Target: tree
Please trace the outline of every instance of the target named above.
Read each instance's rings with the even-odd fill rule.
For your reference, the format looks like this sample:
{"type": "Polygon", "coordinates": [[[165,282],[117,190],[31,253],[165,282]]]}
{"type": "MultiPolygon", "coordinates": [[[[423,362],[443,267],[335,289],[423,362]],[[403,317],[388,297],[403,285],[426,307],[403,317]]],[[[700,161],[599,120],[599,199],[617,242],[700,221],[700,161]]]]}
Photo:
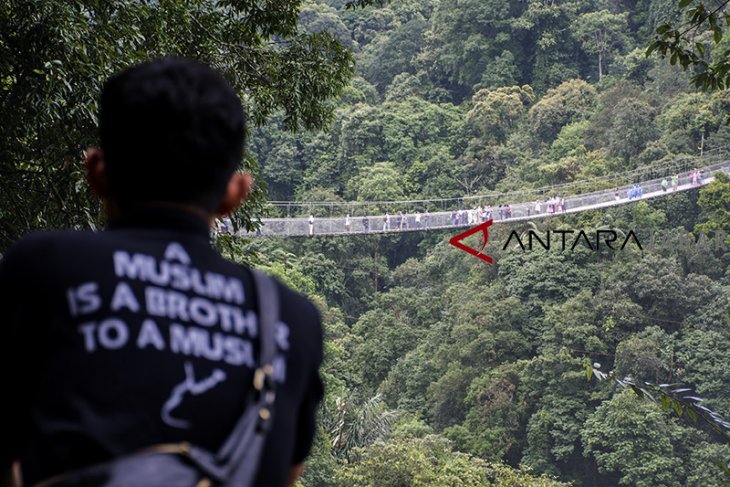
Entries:
{"type": "Polygon", "coordinates": [[[469,487],[489,486],[500,487],[520,486],[527,487],[558,487],[566,485],[545,476],[537,476],[499,464],[489,464],[480,459],[466,454],[453,451],[449,441],[437,435],[428,435],[421,438],[408,437],[394,438],[386,442],[377,442],[369,448],[360,450],[358,461],[349,465],[339,479],[343,486],[362,487],[417,487],[436,486],[469,487]]]}
{"type": "Polygon", "coordinates": [[[421,53],[420,58],[436,83],[447,88],[457,102],[471,95],[475,86],[480,83],[490,63],[500,55],[505,62],[504,51],[514,46],[510,39],[518,33],[511,32],[513,19],[519,16],[523,9],[522,2],[511,2],[504,0],[468,0],[457,2],[438,2],[432,17],[432,35],[428,38],[428,48],[421,53]]]}
{"type": "MultiPolygon", "coordinates": [[[[715,177],[715,181],[701,190],[698,204],[703,210],[704,222],[697,225],[696,230],[703,232],[727,232],[730,227],[730,177],[719,172],[715,177]]],[[[730,245],[730,235],[725,235],[725,239],[724,243],[730,245]]]]}
{"type": "Polygon", "coordinates": [[[405,195],[403,175],[399,173],[393,163],[389,162],[378,162],[371,166],[362,168],[359,175],[351,179],[349,193],[356,195],[355,199],[359,201],[382,201],[403,200],[405,195]]]}
{"type": "Polygon", "coordinates": [[[527,0],[527,8],[513,24],[514,30],[527,38],[521,43],[521,51],[513,51],[519,66],[524,64],[524,80],[529,82],[537,92],[543,93],[548,89],[554,87],[567,80],[581,77],[584,62],[574,38],[566,33],[570,31],[570,26],[578,14],[586,8],[587,3],[576,0],[549,1],[541,0],[527,0]]]}
{"type": "Polygon", "coordinates": [[[730,414],[730,349],[727,334],[709,330],[688,330],[684,335],[680,343],[678,357],[685,372],[682,380],[692,386],[701,397],[706,400],[706,405],[727,418],[730,414]]]}
{"type": "MultiPolygon", "coordinates": [[[[333,115],[329,101],[340,93],[353,73],[352,54],[328,33],[297,33],[297,22],[302,0],[260,4],[256,1],[204,0],[193,4],[179,0],[166,2],[122,0],[115,2],[44,0],[12,0],[0,4],[0,119],[0,169],[2,173],[0,193],[0,249],[20,235],[40,226],[88,226],[98,223],[98,211],[84,187],[80,162],[83,148],[96,143],[97,100],[103,81],[114,72],[147,58],[175,54],[202,60],[224,75],[242,96],[251,120],[261,125],[274,110],[283,110],[283,125],[289,129],[323,127],[333,115]]],[[[253,208],[262,203],[264,187],[260,185],[253,197],[253,208]]],[[[250,207],[241,214],[250,226],[250,207]]],[[[255,162],[248,160],[246,165],[256,174],[255,162]]],[[[363,5],[377,2],[362,0],[363,5]]]]}
{"type": "Polygon", "coordinates": [[[414,61],[424,42],[423,37],[428,25],[423,18],[416,18],[385,34],[378,35],[373,41],[369,43],[359,56],[359,72],[383,94],[389,86],[395,77],[402,73],[414,74],[416,69],[414,61]]]}
{"type": "Polygon", "coordinates": [[[639,155],[645,148],[648,143],[655,138],[657,132],[654,126],[655,109],[648,103],[643,100],[634,98],[625,98],[612,108],[614,113],[609,135],[608,147],[611,155],[622,157],[625,162],[639,155]]]}
{"type": "Polygon", "coordinates": [[[602,403],[587,420],[581,432],[585,455],[594,457],[601,473],[617,473],[619,485],[642,487],[652,487],[658,485],[670,487],[681,487],[684,474],[682,462],[674,453],[672,441],[679,433],[678,427],[667,419],[659,407],[638,397],[631,390],[623,390],[609,401],[602,403]]]}
{"type": "Polygon", "coordinates": [[[676,3],[680,9],[686,9],[685,14],[686,22],[678,26],[671,22],[663,23],[656,28],[656,39],[647,47],[646,56],[650,55],[656,51],[663,58],[669,57],[670,64],[674,65],[678,63],[686,70],[693,68],[692,81],[696,87],[706,90],[722,90],[730,86],[730,57],[725,54],[714,59],[710,56],[711,50],[702,35],[706,32],[712,34],[712,43],[716,48],[721,42],[730,17],[726,9],[730,1],[724,0],[711,5],[705,2],[698,2],[689,7],[693,0],[680,0],[676,3]]]}
{"type": "Polygon", "coordinates": [[[592,112],[595,106],[597,93],[593,86],[582,80],[574,79],[565,82],[555,88],[548,90],[544,97],[532,106],[528,113],[528,120],[529,126],[535,133],[540,141],[551,142],[555,139],[563,126],[567,124],[576,122],[586,119],[592,112]]]}
{"type": "Polygon", "coordinates": [[[504,143],[518,121],[526,112],[527,108],[533,101],[535,97],[531,87],[527,85],[520,87],[516,86],[496,88],[492,90],[484,89],[478,91],[472,98],[472,108],[467,114],[467,125],[479,138],[481,143],[492,144],[504,143]]]}
{"type": "Polygon", "coordinates": [[[611,54],[618,51],[620,47],[628,44],[628,38],[625,33],[627,29],[627,13],[614,14],[605,9],[597,12],[590,12],[580,15],[571,26],[573,34],[579,41],[586,52],[597,55],[597,62],[600,82],[603,78],[604,72],[604,63],[611,54]]]}

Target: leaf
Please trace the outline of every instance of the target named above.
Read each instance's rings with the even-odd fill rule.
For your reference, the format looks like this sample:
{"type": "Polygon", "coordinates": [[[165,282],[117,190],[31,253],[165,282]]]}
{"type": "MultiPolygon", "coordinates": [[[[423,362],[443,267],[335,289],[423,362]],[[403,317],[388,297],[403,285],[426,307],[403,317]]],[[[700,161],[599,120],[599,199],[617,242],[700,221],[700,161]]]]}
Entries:
{"type": "Polygon", "coordinates": [[[656,28],[656,33],[660,35],[662,35],[669,31],[671,29],[671,25],[666,23],[661,25],[656,28]]]}
{"type": "Polygon", "coordinates": [[[723,35],[722,29],[718,27],[713,28],[713,32],[714,30],[713,39],[715,43],[719,43],[722,39],[723,35]]]}
{"type": "Polygon", "coordinates": [[[656,50],[660,42],[656,41],[650,45],[647,49],[645,55],[647,57],[649,57],[652,53],[655,49],[656,50]]]}
{"type": "Polygon", "coordinates": [[[667,396],[662,396],[661,399],[661,406],[664,412],[668,411],[671,404],[671,399],[667,396]]]}
{"type": "Polygon", "coordinates": [[[704,57],[705,51],[704,47],[702,43],[697,42],[695,46],[697,50],[700,54],[703,58],[704,57]]]}
{"type": "Polygon", "coordinates": [[[683,410],[682,406],[680,402],[676,400],[672,400],[672,404],[675,412],[678,416],[682,416],[683,412],[683,410]]]}
{"type": "Polygon", "coordinates": [[[695,412],[693,408],[689,407],[686,407],[685,409],[688,417],[694,422],[696,422],[698,417],[697,413],[695,412]]]}
{"type": "Polygon", "coordinates": [[[693,0],[680,0],[678,4],[679,9],[683,9],[689,5],[693,0]]]}

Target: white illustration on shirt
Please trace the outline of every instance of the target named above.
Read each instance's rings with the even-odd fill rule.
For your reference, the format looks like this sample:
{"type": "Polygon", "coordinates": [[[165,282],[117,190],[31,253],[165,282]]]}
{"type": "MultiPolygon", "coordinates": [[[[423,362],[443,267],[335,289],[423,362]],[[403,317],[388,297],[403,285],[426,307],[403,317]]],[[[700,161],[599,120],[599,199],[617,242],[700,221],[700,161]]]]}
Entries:
{"type": "Polygon", "coordinates": [[[194,395],[201,395],[214,387],[218,384],[226,380],[226,372],[220,369],[215,369],[209,377],[198,382],[195,379],[195,374],[192,363],[186,361],[184,365],[185,371],[185,379],[179,384],[174,387],[170,396],[163,406],[161,413],[163,421],[170,426],[183,429],[187,429],[191,426],[189,421],[172,417],[171,412],[181,404],[186,393],[194,395]]]}

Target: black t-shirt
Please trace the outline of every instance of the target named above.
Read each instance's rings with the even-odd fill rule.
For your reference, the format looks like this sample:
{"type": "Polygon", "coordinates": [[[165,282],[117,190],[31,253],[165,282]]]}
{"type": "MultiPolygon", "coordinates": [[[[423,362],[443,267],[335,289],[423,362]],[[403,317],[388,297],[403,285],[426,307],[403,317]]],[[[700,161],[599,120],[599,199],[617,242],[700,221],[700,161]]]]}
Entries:
{"type": "MultiPolygon", "coordinates": [[[[0,262],[0,311],[3,315],[0,342],[0,379],[6,412],[0,420],[0,469],[6,470],[15,459],[21,459],[26,484],[159,443],[188,441],[216,452],[244,411],[258,357],[258,331],[256,297],[250,270],[221,258],[210,246],[206,222],[190,214],[157,209],[117,222],[104,232],[46,232],[30,235],[14,246],[0,262]]],[[[318,368],[322,360],[322,333],[318,311],[308,300],[279,283],[281,307],[280,320],[276,327],[277,357],[273,366],[277,389],[273,424],[267,439],[256,485],[284,485],[291,465],[302,462],[311,447],[316,406],[323,394],[318,368]]]]}

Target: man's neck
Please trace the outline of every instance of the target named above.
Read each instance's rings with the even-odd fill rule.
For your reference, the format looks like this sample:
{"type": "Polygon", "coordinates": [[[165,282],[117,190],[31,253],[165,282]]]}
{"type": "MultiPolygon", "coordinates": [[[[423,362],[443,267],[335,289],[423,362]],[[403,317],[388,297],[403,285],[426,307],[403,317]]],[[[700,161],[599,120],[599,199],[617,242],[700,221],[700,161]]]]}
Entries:
{"type": "Polygon", "coordinates": [[[132,214],[143,211],[146,209],[162,209],[180,211],[194,216],[203,220],[210,226],[213,224],[216,217],[217,216],[197,206],[188,204],[173,202],[145,202],[126,209],[121,208],[116,202],[110,201],[105,201],[105,208],[108,221],[113,222],[126,217],[132,214]]]}

